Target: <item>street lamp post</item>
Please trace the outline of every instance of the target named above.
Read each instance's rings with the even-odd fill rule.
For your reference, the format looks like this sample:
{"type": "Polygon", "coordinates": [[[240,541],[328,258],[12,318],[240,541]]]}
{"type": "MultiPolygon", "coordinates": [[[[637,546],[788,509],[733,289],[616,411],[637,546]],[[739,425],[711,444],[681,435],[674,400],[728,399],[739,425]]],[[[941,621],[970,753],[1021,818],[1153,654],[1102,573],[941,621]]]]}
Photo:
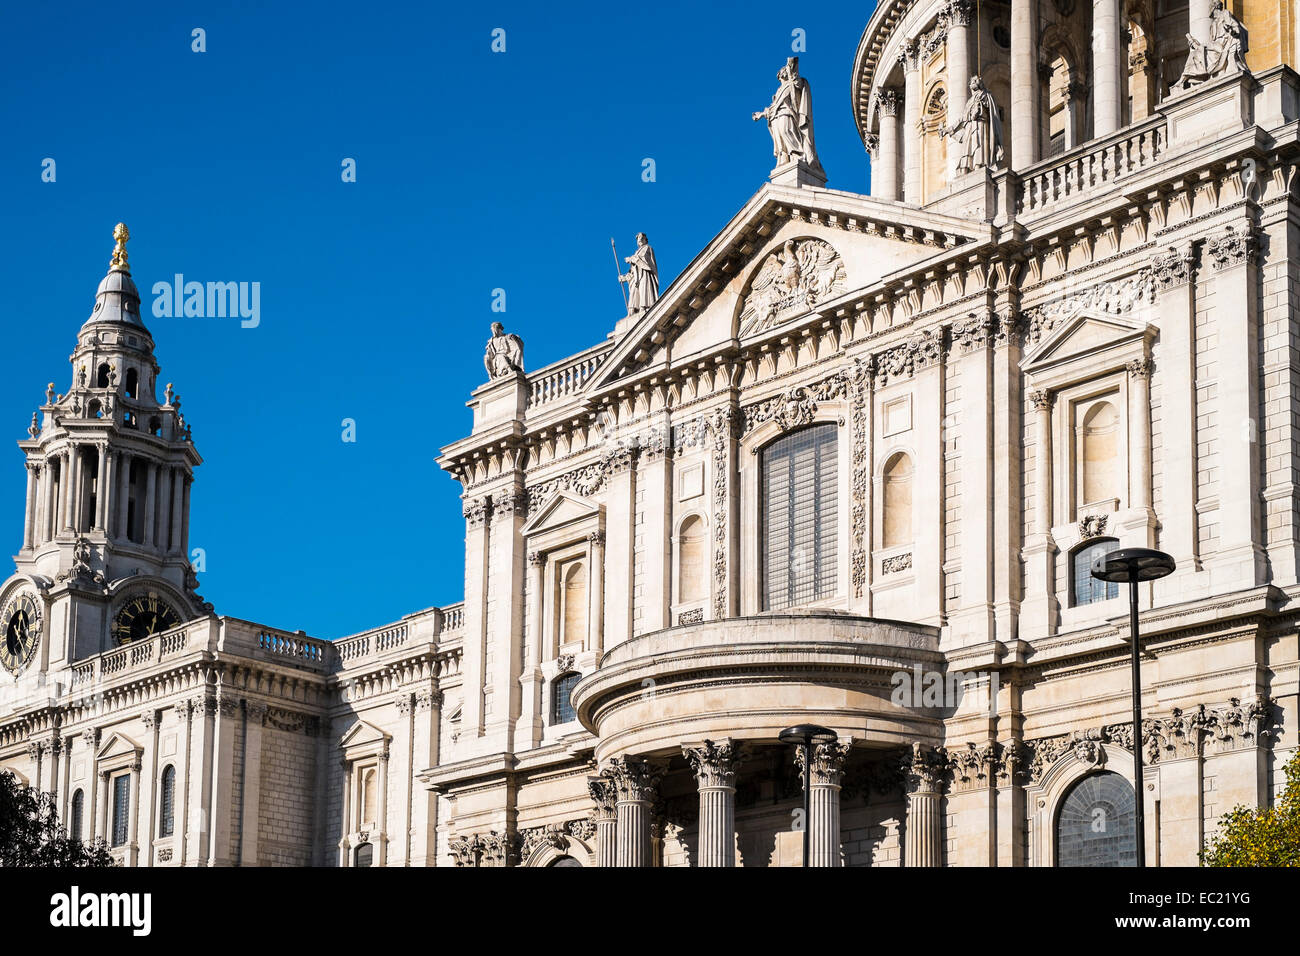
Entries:
{"type": "Polygon", "coordinates": [[[1175,571],[1175,562],[1171,555],[1156,550],[1141,548],[1128,548],[1114,550],[1095,558],[1090,571],[1094,578],[1108,582],[1129,584],[1130,614],[1132,723],[1135,803],[1136,867],[1145,867],[1144,800],[1142,758],[1140,653],[1138,614],[1138,583],[1161,578],[1175,571]]]}
{"type": "Polygon", "coordinates": [[[834,731],[818,725],[808,724],[800,724],[788,728],[780,732],[777,738],[784,743],[792,744],[802,747],[803,759],[803,841],[802,867],[808,867],[810,858],[811,800],[811,764],[812,746],[837,742],[838,736],[834,731]]]}

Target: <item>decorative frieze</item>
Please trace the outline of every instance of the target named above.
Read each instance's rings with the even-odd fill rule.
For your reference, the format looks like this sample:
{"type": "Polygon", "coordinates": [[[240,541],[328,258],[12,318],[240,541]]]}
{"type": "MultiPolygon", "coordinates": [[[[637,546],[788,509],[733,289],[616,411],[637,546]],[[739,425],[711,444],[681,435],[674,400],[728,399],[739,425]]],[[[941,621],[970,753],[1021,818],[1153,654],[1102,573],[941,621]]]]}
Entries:
{"type": "Polygon", "coordinates": [[[943,328],[932,328],[917,333],[904,342],[877,355],[875,369],[880,385],[910,377],[917,372],[939,363],[945,355],[943,328]]]}
{"type": "Polygon", "coordinates": [[[1154,302],[1157,283],[1151,268],[1146,268],[1122,280],[1101,283],[1084,289],[1071,292],[1038,306],[1024,310],[1021,315],[1026,343],[1035,344],[1064,322],[1085,311],[1093,311],[1105,314],[1117,315],[1129,313],[1138,305],[1154,302]]]}
{"type": "Polygon", "coordinates": [[[902,572],[913,568],[913,555],[911,551],[906,553],[887,557],[882,560],[882,574],[885,575],[902,572]]]}
{"type": "Polygon", "coordinates": [[[1002,748],[999,744],[992,742],[977,744],[968,741],[964,747],[958,747],[949,751],[949,766],[952,790],[959,792],[988,786],[997,775],[1002,748]]]}
{"type": "Polygon", "coordinates": [[[702,623],[704,619],[704,608],[694,608],[678,614],[677,625],[688,625],[702,623]]]}

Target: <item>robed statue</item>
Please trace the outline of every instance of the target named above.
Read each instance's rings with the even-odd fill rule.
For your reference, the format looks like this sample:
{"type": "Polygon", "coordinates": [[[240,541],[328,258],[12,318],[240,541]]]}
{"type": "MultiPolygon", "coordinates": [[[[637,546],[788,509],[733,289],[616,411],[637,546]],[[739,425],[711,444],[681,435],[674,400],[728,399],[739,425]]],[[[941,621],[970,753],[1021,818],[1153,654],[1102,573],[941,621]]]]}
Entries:
{"type": "Polygon", "coordinates": [[[1202,43],[1190,34],[1187,35],[1189,50],[1182,75],[1171,87],[1172,91],[1184,92],[1193,86],[1230,73],[1248,71],[1244,57],[1247,46],[1247,32],[1242,24],[1226,9],[1223,0],[1214,0],[1209,20],[1209,42],[1202,43]]]}
{"type": "Polygon", "coordinates": [[[777,75],[779,86],[769,106],[765,110],[752,113],[753,120],[765,119],[772,139],[777,168],[793,162],[801,162],[808,168],[824,174],[817,156],[814,139],[811,99],[809,82],[798,74],[798,57],[791,57],[777,75]]]}
{"type": "Polygon", "coordinates": [[[637,248],[634,254],[623,259],[629,265],[629,271],[619,277],[621,282],[626,283],[628,290],[628,316],[634,315],[649,309],[657,300],[659,293],[659,284],[656,258],[645,233],[638,233],[636,238],[637,248]]]}
{"type": "Polygon", "coordinates": [[[961,116],[954,125],[945,128],[944,133],[955,138],[962,149],[957,165],[957,173],[966,173],[979,168],[998,166],[1003,160],[1002,126],[996,103],[980,77],[976,75],[970,78],[970,94],[961,116]]]}
{"type": "Polygon", "coordinates": [[[503,325],[499,322],[494,322],[491,327],[492,336],[487,343],[484,359],[485,367],[489,376],[493,380],[523,372],[523,343],[519,336],[512,333],[505,333],[503,325]]]}

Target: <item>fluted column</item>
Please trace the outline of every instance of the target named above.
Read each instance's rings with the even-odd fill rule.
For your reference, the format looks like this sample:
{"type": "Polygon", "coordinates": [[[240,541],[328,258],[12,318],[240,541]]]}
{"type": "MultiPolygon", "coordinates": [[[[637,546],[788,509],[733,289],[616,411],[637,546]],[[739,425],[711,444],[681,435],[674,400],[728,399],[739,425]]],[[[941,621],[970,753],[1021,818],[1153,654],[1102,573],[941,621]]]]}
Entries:
{"type": "Polygon", "coordinates": [[[873,193],[880,198],[896,201],[900,198],[898,156],[899,97],[897,89],[882,89],[879,98],[879,137],[876,155],[876,164],[873,170],[873,193]]]}
{"type": "MultiPolygon", "coordinates": [[[[969,87],[971,75],[969,29],[972,10],[969,0],[952,0],[948,7],[949,21],[946,43],[946,53],[948,81],[947,124],[951,128],[962,119],[969,96],[969,87]]],[[[948,152],[948,172],[950,181],[955,175],[960,156],[960,150],[951,147],[948,152]]]]}
{"type": "Polygon", "coordinates": [[[921,132],[922,110],[919,59],[915,42],[907,42],[899,55],[899,61],[905,74],[903,131],[904,139],[904,201],[918,205],[921,200],[921,132]]]}
{"type": "Polygon", "coordinates": [[[151,546],[155,540],[155,521],[157,482],[157,474],[158,468],[154,462],[146,462],[146,491],[144,505],[142,542],[145,546],[151,546]]]}
{"type": "Polygon", "coordinates": [[[947,759],[943,749],[915,744],[904,765],[908,801],[904,865],[910,867],[942,867],[943,847],[942,795],[947,773],[947,759]]]}
{"type": "Polygon", "coordinates": [[[809,828],[809,867],[841,867],[840,836],[840,791],[845,763],[852,744],[851,738],[841,738],[838,742],[818,745],[812,748],[810,758],[811,768],[805,768],[803,747],[795,747],[795,763],[802,781],[805,773],[810,769],[810,798],[809,819],[803,823],[809,828]]]}
{"type": "Polygon", "coordinates": [[[98,446],[98,469],[96,479],[96,512],[93,519],[94,530],[105,530],[107,526],[108,486],[109,488],[108,465],[109,453],[107,443],[98,446]]]}
{"type": "Polygon", "coordinates": [[[1122,107],[1121,100],[1121,65],[1120,0],[1093,0],[1093,27],[1092,31],[1093,77],[1092,87],[1094,124],[1092,134],[1094,138],[1106,136],[1121,126],[1122,107]]]}
{"type": "Polygon", "coordinates": [[[117,538],[121,541],[127,541],[129,534],[129,519],[130,471],[131,458],[123,453],[118,464],[117,527],[117,538]]]}
{"type": "Polygon", "coordinates": [[[616,791],[617,837],[616,865],[622,867],[648,867],[652,865],[651,830],[651,807],[663,771],[640,758],[629,757],[612,759],[606,774],[613,782],[616,791]]]}
{"type": "Polygon", "coordinates": [[[735,867],[735,783],[737,771],[742,758],[739,745],[728,739],[717,743],[706,739],[699,747],[683,747],[683,753],[695,773],[700,799],[698,834],[698,867],[735,867]]]}
{"type": "Polygon", "coordinates": [[[1011,137],[1012,141],[1011,158],[1013,168],[1020,171],[1037,162],[1039,158],[1040,88],[1037,64],[1037,0],[1012,0],[1011,37],[1011,137]]]}
{"type": "Polygon", "coordinates": [[[588,778],[588,788],[594,804],[593,821],[595,825],[596,855],[596,867],[614,867],[618,865],[617,856],[617,792],[612,780],[600,777],[588,778]]]}
{"type": "Polygon", "coordinates": [[[33,462],[28,462],[26,466],[27,477],[25,513],[22,550],[27,551],[32,550],[34,538],[34,529],[36,513],[36,485],[37,465],[33,462]]]}

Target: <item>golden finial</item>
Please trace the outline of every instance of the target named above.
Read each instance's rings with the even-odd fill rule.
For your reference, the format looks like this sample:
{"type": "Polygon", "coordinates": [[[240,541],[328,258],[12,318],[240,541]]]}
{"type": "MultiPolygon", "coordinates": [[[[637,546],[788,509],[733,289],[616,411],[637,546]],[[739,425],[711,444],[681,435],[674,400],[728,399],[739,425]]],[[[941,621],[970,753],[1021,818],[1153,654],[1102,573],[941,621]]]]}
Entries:
{"type": "Polygon", "coordinates": [[[117,242],[113,252],[110,269],[130,272],[126,247],[126,243],[130,238],[129,230],[124,223],[118,222],[114,228],[113,237],[117,242]]]}

